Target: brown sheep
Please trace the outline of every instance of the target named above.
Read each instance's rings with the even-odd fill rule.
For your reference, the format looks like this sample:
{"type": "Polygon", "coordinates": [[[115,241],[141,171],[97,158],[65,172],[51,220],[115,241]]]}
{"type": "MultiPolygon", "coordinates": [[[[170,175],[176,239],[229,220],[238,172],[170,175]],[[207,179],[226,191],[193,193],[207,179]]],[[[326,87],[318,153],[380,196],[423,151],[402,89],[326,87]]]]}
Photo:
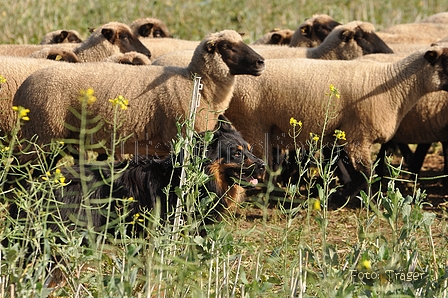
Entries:
{"type": "Polygon", "coordinates": [[[130,25],[130,27],[135,36],[139,37],[148,38],[171,38],[172,36],[169,31],[165,23],[159,19],[155,18],[143,18],[133,21],[130,25]]]}
{"type": "MultiPolygon", "coordinates": [[[[36,72],[29,76],[16,93],[13,105],[19,105],[30,109],[29,120],[22,127],[23,137],[28,139],[37,134],[39,145],[48,143],[53,139],[76,138],[78,133],[68,130],[65,123],[79,128],[79,120],[69,111],[69,107],[80,109],[79,91],[93,88],[97,99],[88,110],[106,121],[113,119],[114,109],[109,100],[120,95],[129,100],[129,108],[121,113],[125,120],[118,130],[118,135],[125,136],[132,135],[123,146],[123,153],[136,153],[147,154],[161,149],[156,153],[165,153],[169,151],[169,144],[177,132],[176,119],[185,118],[189,111],[192,86],[192,75],[197,74],[202,77],[201,101],[196,114],[195,130],[202,131],[213,129],[219,116],[228,106],[233,93],[236,75],[247,74],[259,76],[264,70],[264,59],[243,42],[241,36],[233,30],[226,30],[209,35],[203,40],[197,48],[190,64],[185,68],[174,67],[146,66],[134,67],[113,63],[84,63],[61,65],[36,72]]],[[[110,125],[106,125],[92,136],[93,143],[103,141],[110,143],[110,125]]]]}
{"type": "Polygon", "coordinates": [[[51,44],[70,43],[80,43],[83,41],[82,40],[79,33],[75,30],[58,30],[47,33],[39,44],[51,44]]]}
{"type": "MultiPolygon", "coordinates": [[[[283,143],[274,141],[283,133],[287,134],[290,129],[289,118],[293,117],[303,122],[302,132],[296,141],[300,144],[307,144],[310,132],[320,134],[324,126],[325,144],[334,142],[333,132],[337,129],[345,131],[347,136],[347,142],[344,149],[357,170],[369,175],[371,164],[370,150],[373,143],[384,143],[392,138],[403,117],[424,94],[439,90],[448,90],[448,48],[433,47],[426,51],[420,51],[394,63],[366,63],[362,61],[345,61],[302,59],[272,59],[266,61],[266,73],[258,78],[243,76],[238,78],[231,104],[225,114],[243,135],[253,146],[256,155],[270,158],[272,145],[285,149],[289,149],[294,146],[292,140],[284,139],[283,143]],[[326,116],[326,104],[328,100],[324,93],[332,83],[340,91],[340,98],[333,98],[330,115],[326,116]],[[327,119],[326,126],[322,123],[327,119]]],[[[366,184],[359,184],[347,190],[347,195],[352,195],[366,184]]]]}
{"type": "Polygon", "coordinates": [[[122,64],[133,65],[150,65],[151,61],[147,56],[137,52],[131,51],[131,52],[116,54],[109,57],[108,57],[102,61],[106,62],[110,62],[122,64]]]}
{"type": "Polygon", "coordinates": [[[78,56],[71,50],[58,47],[46,47],[41,50],[34,52],[30,55],[27,57],[34,58],[39,58],[53,60],[58,61],[62,61],[75,63],[80,62],[78,56]]]}
{"type": "Polygon", "coordinates": [[[336,26],[341,24],[328,15],[324,14],[317,14],[312,17],[306,20],[296,29],[291,39],[290,46],[293,47],[314,47],[320,44],[336,26]]]}
{"type": "Polygon", "coordinates": [[[289,45],[291,40],[292,35],[294,34],[294,30],[288,29],[280,29],[276,28],[271,31],[260,38],[253,43],[254,44],[259,44],[280,45],[289,45]]]}
{"type": "Polygon", "coordinates": [[[16,45],[12,44],[4,45],[0,45],[0,55],[19,56],[28,56],[35,52],[51,46],[72,50],[74,52],[81,62],[86,62],[101,61],[110,56],[115,54],[128,52],[129,51],[135,51],[140,52],[150,57],[151,55],[150,51],[146,48],[138,38],[133,35],[130,29],[126,24],[115,22],[111,22],[101,26],[92,33],[86,40],[79,44],[67,44],[69,43],[53,45],[16,45]]]}
{"type": "Polygon", "coordinates": [[[382,39],[388,44],[397,43],[404,44],[402,43],[419,44],[426,44],[428,45],[435,42],[448,35],[448,24],[426,23],[408,23],[406,24],[401,24],[395,25],[377,32],[378,36],[382,39]]]}

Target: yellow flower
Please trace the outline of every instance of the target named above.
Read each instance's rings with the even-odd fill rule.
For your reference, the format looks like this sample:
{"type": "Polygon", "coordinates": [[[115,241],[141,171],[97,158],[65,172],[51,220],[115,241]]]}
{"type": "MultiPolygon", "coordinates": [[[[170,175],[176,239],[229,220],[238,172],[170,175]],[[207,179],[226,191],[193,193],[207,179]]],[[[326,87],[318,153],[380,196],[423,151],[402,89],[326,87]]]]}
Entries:
{"type": "Polygon", "coordinates": [[[363,260],[361,263],[361,267],[366,269],[369,270],[371,269],[371,264],[370,260],[363,260]]]}
{"type": "Polygon", "coordinates": [[[56,174],[60,174],[61,172],[61,171],[58,167],[55,171],[56,174]]]}
{"type": "Polygon", "coordinates": [[[332,83],[331,85],[330,83],[330,96],[333,95],[338,98],[340,98],[340,96],[339,92],[332,83]]]}
{"type": "Polygon", "coordinates": [[[30,111],[30,110],[21,106],[13,106],[12,109],[18,113],[18,118],[22,120],[27,121],[29,120],[29,117],[27,115],[30,111]]]}
{"type": "Polygon", "coordinates": [[[316,199],[315,199],[313,203],[313,210],[321,211],[321,207],[320,200],[316,199]]]}
{"type": "Polygon", "coordinates": [[[133,200],[134,202],[134,197],[129,197],[128,200],[132,202],[133,200]]]}
{"type": "Polygon", "coordinates": [[[109,103],[110,101],[114,107],[118,105],[122,110],[126,110],[127,109],[129,105],[129,101],[126,99],[121,95],[120,95],[113,99],[109,99],[109,103]]]}
{"type": "Polygon", "coordinates": [[[316,142],[319,141],[319,136],[316,134],[310,132],[310,138],[314,141],[316,142]]]}
{"type": "Polygon", "coordinates": [[[67,185],[66,184],[65,182],[66,178],[63,176],[62,175],[59,179],[60,184],[63,186],[67,185]]]}
{"type": "Polygon", "coordinates": [[[336,137],[336,139],[342,140],[346,140],[346,135],[344,131],[337,129],[336,128],[334,135],[332,135],[336,137]]]}
{"type": "Polygon", "coordinates": [[[2,148],[1,151],[2,152],[4,152],[9,151],[10,147],[6,146],[2,148]]]}
{"type": "Polygon", "coordinates": [[[2,84],[6,82],[7,81],[5,77],[4,79],[4,77],[0,75],[0,84],[2,84]]]}
{"type": "Polygon", "coordinates": [[[94,90],[91,88],[86,89],[88,90],[80,90],[81,97],[80,100],[82,102],[86,102],[88,106],[89,105],[93,104],[97,99],[94,95],[94,90]]]}
{"type": "Polygon", "coordinates": [[[291,117],[290,120],[290,125],[295,127],[296,126],[302,127],[302,121],[297,121],[295,118],[291,117]]]}

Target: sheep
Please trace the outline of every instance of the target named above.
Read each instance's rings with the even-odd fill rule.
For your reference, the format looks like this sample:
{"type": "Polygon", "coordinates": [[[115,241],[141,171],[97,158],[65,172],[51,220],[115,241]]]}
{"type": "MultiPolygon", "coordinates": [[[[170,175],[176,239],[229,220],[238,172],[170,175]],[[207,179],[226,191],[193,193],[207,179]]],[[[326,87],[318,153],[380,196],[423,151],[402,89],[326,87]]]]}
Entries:
{"type": "Polygon", "coordinates": [[[433,23],[444,24],[448,24],[448,12],[441,12],[429,16],[419,21],[419,23],[433,23]]]}
{"type": "Polygon", "coordinates": [[[314,47],[320,44],[331,31],[337,26],[341,24],[328,15],[324,14],[317,14],[312,17],[306,20],[296,29],[291,39],[290,46],[293,47],[314,47]]]}
{"type": "MultiPolygon", "coordinates": [[[[439,91],[424,95],[404,117],[393,137],[390,141],[382,145],[376,157],[380,160],[379,166],[384,164],[383,159],[388,148],[393,144],[397,144],[409,168],[412,173],[418,174],[421,168],[428,149],[433,142],[442,142],[444,154],[444,174],[448,174],[448,129],[448,120],[445,115],[448,113],[448,95],[443,91],[439,91]],[[419,144],[414,154],[406,144],[419,144]]],[[[401,59],[405,54],[385,55],[368,55],[361,58],[364,60],[387,62],[392,62],[401,59]]],[[[380,175],[384,175],[384,169],[380,166],[377,171],[380,175]]]]}
{"type": "Polygon", "coordinates": [[[200,43],[200,41],[185,40],[181,39],[173,38],[157,38],[159,39],[151,38],[140,38],[141,42],[151,51],[151,57],[152,61],[158,57],[163,55],[169,53],[177,51],[188,50],[194,51],[200,43]]]}
{"type": "Polygon", "coordinates": [[[155,18],[142,18],[134,21],[129,25],[134,35],[138,37],[149,38],[173,38],[169,31],[165,23],[159,19],[155,18]]]}
{"type": "Polygon", "coordinates": [[[0,136],[11,132],[14,125],[15,125],[17,117],[12,109],[13,104],[12,104],[14,95],[21,84],[27,77],[35,71],[47,67],[54,66],[66,63],[44,59],[40,59],[24,57],[20,57],[0,56],[0,75],[6,79],[6,82],[0,84],[0,136]]]}
{"type": "MultiPolygon", "coordinates": [[[[424,51],[419,51],[395,63],[366,63],[362,61],[331,61],[307,59],[274,59],[266,60],[266,72],[258,78],[243,76],[238,78],[231,104],[225,114],[235,126],[252,145],[255,155],[270,158],[272,145],[284,149],[293,148],[292,140],[283,140],[283,136],[271,132],[276,131],[287,134],[290,129],[288,118],[293,117],[303,122],[302,132],[297,139],[298,143],[304,144],[308,141],[310,132],[320,134],[325,126],[325,142],[334,142],[333,132],[338,129],[346,132],[347,142],[344,148],[356,170],[369,175],[371,164],[370,150],[373,143],[384,143],[392,138],[402,119],[422,95],[439,90],[448,90],[448,69],[445,62],[448,57],[448,48],[434,47],[424,51]],[[326,106],[328,99],[325,95],[325,91],[331,83],[339,90],[340,98],[332,98],[330,115],[326,115],[326,106]],[[280,140],[270,146],[271,140],[280,140]]],[[[346,190],[345,195],[354,195],[365,185],[365,181],[357,185],[353,182],[346,190]]]]}
{"type": "Polygon", "coordinates": [[[30,55],[27,57],[36,58],[47,59],[52,60],[70,62],[75,63],[80,62],[78,56],[71,50],[55,47],[47,47],[35,52],[34,52],[30,55]]]}
{"type": "Polygon", "coordinates": [[[408,23],[406,24],[401,24],[395,25],[377,32],[377,35],[382,39],[388,44],[397,43],[411,43],[430,44],[437,41],[442,38],[448,35],[448,24],[424,23],[408,23]]]}
{"type": "Polygon", "coordinates": [[[264,35],[253,43],[254,44],[266,44],[285,45],[289,45],[291,40],[291,38],[294,32],[294,30],[288,29],[281,29],[275,28],[269,32],[264,35]]]}
{"type": "Polygon", "coordinates": [[[151,64],[151,60],[145,55],[144,54],[133,51],[130,52],[117,54],[108,57],[102,61],[106,62],[110,62],[123,64],[134,65],[149,65],[151,64]]]}
{"type": "Polygon", "coordinates": [[[375,53],[392,53],[392,51],[375,33],[373,24],[366,22],[354,21],[343,25],[339,25],[332,30],[320,45],[312,48],[296,47],[290,47],[260,46],[255,45],[251,46],[266,59],[277,58],[308,58],[332,60],[350,60],[363,55],[375,53]]]}
{"type": "MultiPolygon", "coordinates": [[[[114,54],[123,53],[130,51],[135,51],[140,52],[150,57],[151,53],[140,41],[138,38],[133,35],[130,29],[126,24],[115,22],[111,22],[101,26],[92,33],[85,41],[78,45],[70,44],[60,44],[54,45],[58,48],[63,47],[61,48],[72,50],[77,56],[81,62],[87,62],[100,61],[114,54]]],[[[28,56],[35,52],[53,45],[15,45],[10,44],[6,45],[0,45],[0,55],[21,56],[28,56]]]]}
{"type": "MultiPolygon", "coordinates": [[[[252,48],[266,59],[285,58],[308,58],[334,60],[351,60],[364,54],[379,53],[392,53],[391,49],[375,35],[373,24],[364,22],[355,21],[343,25],[337,26],[320,45],[314,48],[293,47],[289,47],[270,45],[251,45],[252,48]]],[[[192,57],[192,51],[185,50],[169,53],[161,56],[155,59],[152,64],[157,65],[186,66],[192,57]]]]}
{"type": "MultiPolygon", "coordinates": [[[[204,88],[201,93],[201,102],[196,113],[195,130],[202,131],[213,129],[217,121],[217,117],[228,107],[233,92],[236,75],[247,74],[258,76],[264,71],[264,59],[243,42],[241,36],[234,30],[226,30],[208,35],[197,48],[190,64],[186,68],[151,66],[131,67],[114,63],[82,63],[58,66],[35,72],[26,79],[16,93],[13,103],[30,109],[29,120],[22,126],[22,136],[28,139],[36,135],[38,144],[47,144],[53,139],[78,137],[77,133],[67,129],[65,123],[79,128],[78,119],[69,111],[69,107],[80,109],[79,91],[93,88],[97,100],[89,109],[90,113],[109,121],[113,119],[114,109],[109,100],[121,95],[129,101],[129,108],[121,113],[125,120],[117,132],[121,136],[133,135],[122,146],[123,153],[136,153],[145,154],[169,151],[169,143],[176,133],[176,119],[184,118],[189,111],[193,73],[201,76],[204,88]]],[[[110,145],[110,123],[91,136],[94,143],[104,140],[110,145]]]]}
{"type": "Polygon", "coordinates": [[[75,30],[57,30],[48,33],[44,36],[40,43],[41,45],[46,44],[51,44],[70,43],[81,43],[82,41],[80,34],[75,30]]]}

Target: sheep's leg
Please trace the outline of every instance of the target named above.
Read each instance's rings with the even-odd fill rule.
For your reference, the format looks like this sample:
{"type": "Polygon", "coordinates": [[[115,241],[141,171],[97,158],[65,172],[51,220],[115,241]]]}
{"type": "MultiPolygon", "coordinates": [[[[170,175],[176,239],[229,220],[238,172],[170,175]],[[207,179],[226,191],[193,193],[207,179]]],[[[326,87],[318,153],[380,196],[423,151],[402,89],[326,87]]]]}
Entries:
{"type": "MultiPolygon", "coordinates": [[[[444,157],[444,175],[448,175],[448,142],[444,141],[446,142],[442,142],[442,145],[444,157]]],[[[444,179],[447,180],[447,178],[444,179]]]]}
{"type": "Polygon", "coordinates": [[[348,198],[356,205],[360,205],[355,201],[358,199],[352,200],[357,196],[361,190],[366,190],[368,185],[365,177],[370,177],[371,171],[370,147],[361,145],[360,143],[348,143],[344,148],[345,153],[340,154],[342,158],[346,153],[349,158],[341,159],[345,169],[349,175],[349,179],[344,178],[350,182],[344,184],[344,188],[339,194],[332,196],[331,201],[337,205],[341,205],[345,203],[348,198]]]}
{"type": "Polygon", "coordinates": [[[417,148],[414,153],[413,157],[411,160],[410,165],[409,167],[411,172],[417,174],[419,173],[424,162],[424,160],[431,145],[431,143],[425,143],[423,144],[418,144],[417,148]]]}
{"type": "MultiPolygon", "coordinates": [[[[412,152],[408,145],[409,144],[398,143],[397,145],[403,157],[406,164],[410,166],[414,157],[415,153],[412,152]]],[[[425,154],[426,156],[426,153],[425,154]]]]}

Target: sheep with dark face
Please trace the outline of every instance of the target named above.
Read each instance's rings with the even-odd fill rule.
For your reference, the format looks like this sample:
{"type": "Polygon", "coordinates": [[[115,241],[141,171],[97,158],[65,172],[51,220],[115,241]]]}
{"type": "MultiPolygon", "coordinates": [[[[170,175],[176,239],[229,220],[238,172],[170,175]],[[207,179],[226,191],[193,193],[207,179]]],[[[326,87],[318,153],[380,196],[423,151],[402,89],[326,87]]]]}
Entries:
{"type": "Polygon", "coordinates": [[[0,55],[17,56],[28,56],[36,52],[52,46],[60,48],[72,50],[75,55],[79,58],[80,62],[86,62],[101,61],[110,56],[121,53],[125,53],[131,51],[136,51],[144,54],[150,57],[151,53],[131,31],[129,27],[125,24],[116,22],[110,22],[93,31],[91,35],[83,42],[79,44],[68,44],[68,43],[53,45],[16,45],[12,44],[4,45],[0,45],[0,55]]]}
{"type": "Polygon", "coordinates": [[[80,62],[78,57],[72,50],[66,49],[59,47],[46,47],[41,50],[34,52],[30,55],[28,57],[33,58],[50,59],[48,60],[62,61],[75,63],[80,62]]]}
{"type": "Polygon", "coordinates": [[[147,56],[137,52],[131,51],[133,52],[122,53],[113,55],[103,60],[104,62],[108,62],[124,64],[131,65],[150,65],[151,61],[147,56]]]}
{"type": "MultiPolygon", "coordinates": [[[[337,26],[322,43],[314,48],[294,47],[289,47],[270,45],[251,45],[252,48],[266,59],[289,58],[307,58],[331,60],[350,60],[367,54],[378,53],[392,53],[392,50],[380,39],[375,34],[373,25],[370,23],[355,21],[343,25],[337,26]]],[[[194,52],[190,50],[185,50],[165,54],[153,60],[153,65],[176,66],[187,66],[194,52]]]]}
{"type": "MultiPolygon", "coordinates": [[[[271,59],[266,61],[266,73],[258,78],[243,76],[238,78],[231,104],[225,114],[243,135],[254,147],[255,155],[270,157],[272,146],[278,146],[282,149],[288,149],[288,144],[292,147],[292,140],[284,140],[276,131],[287,134],[290,129],[288,118],[293,117],[303,122],[302,132],[296,141],[305,145],[309,138],[309,133],[321,133],[324,126],[325,141],[331,144],[334,140],[333,133],[337,128],[346,132],[347,142],[344,148],[356,169],[369,175],[371,164],[371,146],[375,143],[384,143],[391,139],[403,118],[422,96],[438,90],[448,90],[448,48],[436,47],[414,53],[403,59],[394,63],[367,63],[360,61],[346,61],[299,59],[271,59]],[[328,99],[325,95],[325,91],[331,83],[340,91],[340,98],[333,98],[330,114],[327,119],[325,106],[328,99]],[[285,141],[272,144],[279,137],[285,141]],[[313,80],[313,84],[309,84],[309,80],[313,80]]],[[[358,192],[363,183],[347,189],[347,196],[358,192]]]]}
{"type": "MultiPolygon", "coordinates": [[[[195,130],[202,131],[213,129],[219,117],[228,107],[233,93],[236,75],[246,74],[258,76],[264,71],[264,59],[243,42],[241,36],[232,29],[208,35],[197,48],[189,65],[185,68],[152,66],[131,67],[113,63],[81,63],[48,68],[34,73],[28,77],[16,93],[13,105],[19,105],[30,109],[29,120],[22,127],[22,136],[28,139],[37,134],[39,144],[49,143],[52,139],[77,138],[78,133],[68,130],[65,123],[79,128],[79,120],[69,111],[69,107],[80,109],[79,91],[93,88],[97,101],[89,107],[90,113],[109,121],[113,119],[114,109],[109,100],[120,95],[129,100],[129,108],[123,112],[124,122],[117,132],[122,136],[133,135],[122,146],[124,153],[137,153],[147,154],[160,149],[159,153],[166,153],[170,148],[157,147],[157,144],[167,145],[176,134],[176,119],[183,118],[189,111],[192,86],[192,75],[197,73],[202,79],[203,89],[201,93],[201,102],[196,115],[195,130]]],[[[110,125],[106,124],[104,128],[92,135],[92,142],[106,141],[110,144],[110,125]]]]}
{"type": "Polygon", "coordinates": [[[82,41],[80,34],[75,30],[57,30],[48,33],[44,36],[40,44],[52,44],[71,43],[81,43],[82,41]]]}
{"type": "Polygon", "coordinates": [[[341,24],[328,15],[324,14],[317,14],[312,17],[306,20],[296,29],[291,39],[290,46],[293,47],[314,47],[320,44],[336,26],[341,25],[341,24]]]}
{"type": "Polygon", "coordinates": [[[145,38],[171,38],[172,36],[169,31],[165,23],[159,19],[155,18],[142,18],[134,21],[130,24],[130,27],[135,36],[145,38]]]}
{"type": "Polygon", "coordinates": [[[294,31],[290,29],[278,29],[276,28],[266,34],[254,42],[253,44],[259,44],[278,45],[289,45],[294,31]]]}

